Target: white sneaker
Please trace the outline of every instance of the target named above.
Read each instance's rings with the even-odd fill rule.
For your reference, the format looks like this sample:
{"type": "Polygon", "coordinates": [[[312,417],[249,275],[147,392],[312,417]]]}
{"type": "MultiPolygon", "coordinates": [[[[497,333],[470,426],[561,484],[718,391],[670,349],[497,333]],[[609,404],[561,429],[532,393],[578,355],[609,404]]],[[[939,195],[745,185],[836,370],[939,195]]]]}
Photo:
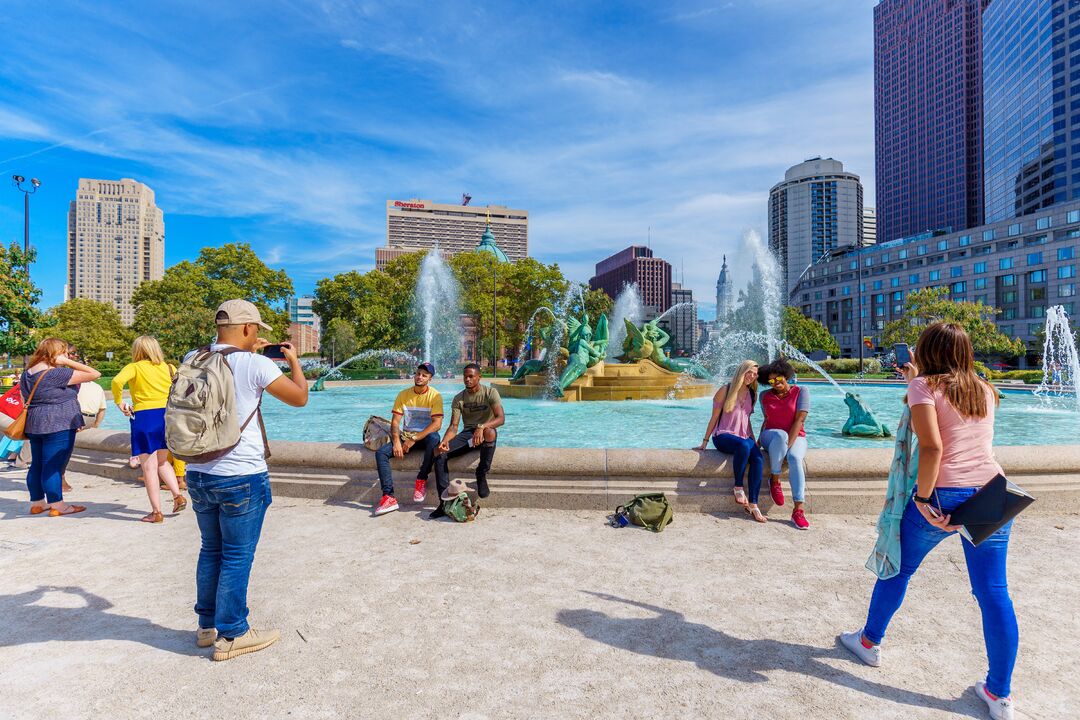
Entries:
{"type": "Polygon", "coordinates": [[[881,662],[881,652],[880,645],[876,645],[870,648],[866,648],[862,642],[862,630],[846,633],[840,634],[840,640],[844,647],[866,664],[873,667],[879,667],[881,662]]]}
{"type": "Polygon", "coordinates": [[[986,689],[985,681],[978,681],[975,685],[976,694],[987,704],[992,720],[1013,720],[1014,717],[1011,698],[992,698],[986,689]]]}

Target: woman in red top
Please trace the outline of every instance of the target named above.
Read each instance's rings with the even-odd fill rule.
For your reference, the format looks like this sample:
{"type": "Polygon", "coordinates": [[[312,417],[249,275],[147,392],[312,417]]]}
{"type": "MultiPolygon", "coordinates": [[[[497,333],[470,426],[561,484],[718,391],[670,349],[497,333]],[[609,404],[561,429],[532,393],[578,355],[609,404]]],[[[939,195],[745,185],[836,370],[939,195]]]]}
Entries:
{"type": "Polygon", "coordinates": [[[771,388],[761,393],[760,402],[764,417],[759,437],[761,445],[768,457],[770,465],[770,492],[776,505],[783,506],[785,501],[779,480],[783,462],[787,460],[794,506],[791,519],[798,529],[809,529],[809,524],[804,514],[805,476],[804,458],[808,447],[804,429],[805,419],[810,409],[810,396],[806,389],[790,383],[795,374],[794,368],[783,358],[758,369],[758,382],[771,388]]]}

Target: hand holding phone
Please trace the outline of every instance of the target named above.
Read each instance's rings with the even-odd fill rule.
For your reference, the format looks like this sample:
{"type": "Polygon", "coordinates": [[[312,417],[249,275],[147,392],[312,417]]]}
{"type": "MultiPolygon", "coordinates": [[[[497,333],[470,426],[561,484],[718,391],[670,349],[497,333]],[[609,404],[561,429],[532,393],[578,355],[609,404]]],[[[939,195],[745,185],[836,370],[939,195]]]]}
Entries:
{"type": "Polygon", "coordinates": [[[282,350],[282,344],[278,343],[279,344],[268,344],[263,349],[264,356],[270,359],[285,359],[285,355],[282,350]]]}
{"type": "Polygon", "coordinates": [[[902,368],[912,360],[910,350],[908,344],[904,343],[899,343],[894,345],[895,360],[897,367],[902,368]]]}

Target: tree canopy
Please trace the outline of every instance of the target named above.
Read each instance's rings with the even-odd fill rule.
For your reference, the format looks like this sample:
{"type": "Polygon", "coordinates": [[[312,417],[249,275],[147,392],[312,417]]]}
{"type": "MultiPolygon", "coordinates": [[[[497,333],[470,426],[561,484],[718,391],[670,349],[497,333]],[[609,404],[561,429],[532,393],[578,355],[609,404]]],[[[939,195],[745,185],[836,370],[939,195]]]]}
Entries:
{"type": "Polygon", "coordinates": [[[113,305],[84,298],[74,298],[52,308],[49,313],[56,326],[50,332],[76,346],[87,363],[92,364],[105,360],[109,351],[124,359],[129,352],[134,333],[123,324],[119,313],[113,305]]]}
{"type": "Polygon", "coordinates": [[[781,325],[781,333],[784,338],[802,353],[807,354],[817,351],[823,351],[828,354],[835,357],[840,354],[840,347],[824,325],[814,319],[804,316],[797,308],[786,306],[782,310],[781,325]]]}
{"type": "Polygon", "coordinates": [[[27,270],[36,257],[36,250],[32,249],[27,253],[15,242],[7,246],[0,245],[0,275],[4,280],[0,285],[0,353],[15,355],[27,355],[33,352],[38,340],[34,330],[51,325],[51,320],[41,312],[37,305],[42,292],[33,282],[27,270]]]}
{"type": "Polygon", "coordinates": [[[902,317],[885,325],[882,338],[885,345],[904,343],[914,346],[922,329],[933,322],[950,322],[960,324],[971,338],[976,355],[984,357],[991,356],[1016,357],[1026,352],[1023,341],[1018,338],[1010,338],[1001,332],[992,320],[1000,311],[993,307],[980,303],[950,300],[948,287],[920,289],[909,293],[905,299],[905,309],[902,317]]]}
{"type": "Polygon", "coordinates": [[[143,282],[131,296],[135,314],[133,328],[137,333],[156,336],[167,356],[177,359],[191,349],[212,341],[215,333],[214,313],[218,305],[225,300],[235,298],[247,299],[258,306],[263,320],[274,328],[268,339],[284,338],[288,333],[288,316],[285,304],[293,292],[293,284],[285,271],[268,268],[247,243],[232,243],[217,247],[203,248],[196,260],[182,262],[167,269],[162,280],[143,282]]]}
{"type": "MultiPolygon", "coordinates": [[[[493,293],[498,293],[498,344],[505,348],[521,349],[529,321],[536,308],[542,306],[554,307],[566,297],[578,298],[578,290],[564,277],[557,264],[546,265],[531,257],[511,263],[499,262],[488,253],[466,252],[454,256],[446,261],[458,284],[461,313],[470,317],[477,329],[480,357],[492,357],[493,323],[493,293]]],[[[313,309],[323,320],[324,328],[329,328],[329,321],[337,317],[349,321],[355,333],[358,349],[382,349],[411,350],[422,346],[421,328],[412,300],[424,253],[416,252],[397,258],[383,269],[363,273],[351,271],[320,280],[316,285],[313,309]]],[[[601,291],[591,291],[582,287],[580,292],[591,319],[611,310],[612,301],[601,291]]],[[[537,321],[540,326],[551,321],[543,314],[537,321]]]]}

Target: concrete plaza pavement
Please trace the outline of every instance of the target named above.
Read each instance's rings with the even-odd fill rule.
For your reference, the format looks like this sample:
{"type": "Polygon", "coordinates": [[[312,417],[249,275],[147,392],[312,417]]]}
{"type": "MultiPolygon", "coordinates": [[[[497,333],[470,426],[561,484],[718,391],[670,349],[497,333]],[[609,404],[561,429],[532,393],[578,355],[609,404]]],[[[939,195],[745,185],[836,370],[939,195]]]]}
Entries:
{"type": "MultiPolygon", "coordinates": [[[[486,508],[470,526],[426,519],[407,501],[402,512],[375,519],[361,507],[277,497],[268,514],[252,577],[250,599],[254,623],[282,630],[282,641],[265,651],[215,664],[194,643],[194,575],[199,535],[190,509],[156,527],[136,522],[148,509],[141,486],[75,474],[69,499],[91,508],[77,517],[30,516],[22,472],[2,471],[0,483],[0,718],[657,718],[983,718],[986,710],[970,688],[986,671],[978,608],[970,593],[959,539],[948,541],[927,560],[892,626],[879,670],[859,665],[835,642],[836,633],[860,627],[874,578],[863,566],[874,539],[873,516],[811,516],[811,532],[795,531],[778,507],[765,527],[740,516],[681,513],[664,533],[608,528],[599,512],[486,508]]],[[[1018,520],[1011,549],[1010,578],[1021,624],[1021,648],[1013,686],[1020,718],[1065,718],[1080,700],[1080,599],[1077,595],[1080,516],[1031,515],[1018,520]]]]}

